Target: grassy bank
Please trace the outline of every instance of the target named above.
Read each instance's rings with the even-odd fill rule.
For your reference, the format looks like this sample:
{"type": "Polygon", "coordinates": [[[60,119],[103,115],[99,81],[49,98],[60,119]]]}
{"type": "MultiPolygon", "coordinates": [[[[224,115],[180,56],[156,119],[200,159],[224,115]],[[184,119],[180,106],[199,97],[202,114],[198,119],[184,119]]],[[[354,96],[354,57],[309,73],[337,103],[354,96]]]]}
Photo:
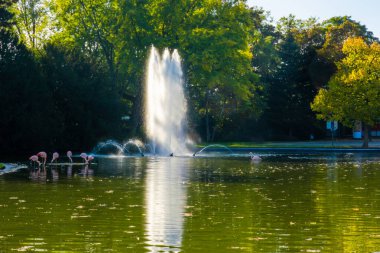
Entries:
{"type": "MultiPolygon", "coordinates": [[[[202,143],[198,145],[199,149],[210,145],[221,145],[225,146],[229,148],[361,148],[362,144],[362,140],[334,140],[334,143],[330,140],[320,140],[316,141],[304,141],[274,142],[228,142],[206,143],[202,143]]],[[[374,141],[370,143],[370,148],[380,148],[380,141],[374,141]]]]}

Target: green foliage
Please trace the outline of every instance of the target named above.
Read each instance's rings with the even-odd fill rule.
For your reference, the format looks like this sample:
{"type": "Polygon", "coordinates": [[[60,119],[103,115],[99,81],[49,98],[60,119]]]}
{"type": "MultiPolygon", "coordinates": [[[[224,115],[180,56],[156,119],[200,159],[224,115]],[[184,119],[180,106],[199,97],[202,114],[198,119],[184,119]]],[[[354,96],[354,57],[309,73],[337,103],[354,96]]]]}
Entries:
{"type": "Polygon", "coordinates": [[[8,29],[0,29],[0,117],[2,121],[0,128],[0,149],[4,152],[22,152],[41,149],[50,150],[57,147],[78,150],[92,147],[99,139],[120,135],[122,125],[120,119],[124,112],[120,97],[111,82],[107,71],[99,65],[95,64],[81,52],[56,45],[46,45],[42,54],[37,59],[26,47],[17,36],[8,29]]]}
{"type": "Polygon", "coordinates": [[[49,30],[49,22],[50,22],[48,9],[47,2],[42,0],[19,0],[12,10],[15,15],[16,30],[20,39],[29,47],[35,50],[36,49],[41,50],[45,43],[51,33],[49,30]]]}
{"type": "Polygon", "coordinates": [[[256,95],[257,85],[257,77],[253,72],[250,64],[252,56],[249,45],[249,41],[251,28],[250,13],[245,4],[240,1],[200,1],[196,0],[180,1],[118,1],[60,0],[51,3],[52,9],[56,15],[61,32],[54,36],[54,41],[62,41],[74,47],[78,47],[107,64],[120,93],[130,104],[130,112],[135,126],[139,125],[138,118],[141,118],[142,90],[144,67],[149,48],[152,44],[161,49],[166,47],[179,49],[186,66],[186,74],[191,101],[196,109],[195,117],[203,118],[205,110],[214,119],[215,123],[207,128],[221,129],[225,120],[240,108],[252,108],[251,112],[257,116],[261,113],[258,104],[260,97],[256,95]]]}
{"type": "Polygon", "coordinates": [[[221,131],[226,123],[232,121],[233,116],[249,109],[252,114],[259,115],[261,111],[258,105],[261,99],[259,95],[258,77],[253,71],[251,64],[252,55],[249,45],[252,25],[249,11],[244,4],[218,1],[211,1],[195,10],[189,18],[188,30],[181,44],[184,52],[191,100],[200,117],[205,120],[206,140],[212,140],[216,133],[221,131]]]}
{"type": "Polygon", "coordinates": [[[10,28],[13,24],[12,19],[14,15],[10,10],[10,7],[17,1],[15,0],[0,0],[0,29],[5,29],[10,28]]]}
{"type": "Polygon", "coordinates": [[[54,134],[55,130],[55,124],[54,115],[43,113],[52,106],[51,97],[42,78],[38,67],[35,62],[31,53],[26,49],[24,45],[20,44],[17,37],[13,34],[0,32],[1,43],[9,46],[3,48],[0,52],[0,114],[2,121],[0,128],[0,149],[4,150],[14,148],[23,149],[23,147],[29,146],[49,140],[49,134],[54,134]]]}
{"type": "Polygon", "coordinates": [[[50,9],[55,14],[57,22],[56,27],[57,32],[52,39],[56,43],[65,45],[83,51],[87,56],[91,56],[97,63],[102,63],[108,66],[112,78],[115,78],[115,47],[114,42],[117,17],[119,10],[114,1],[100,0],[93,1],[85,0],[59,0],[50,2],[50,9]]]}
{"type": "MultiPolygon", "coordinates": [[[[266,86],[267,106],[263,116],[257,124],[259,128],[255,130],[269,137],[276,138],[307,138],[312,133],[319,135],[323,133],[323,125],[315,119],[314,114],[310,109],[309,105],[313,100],[319,88],[325,86],[332,76],[337,70],[334,63],[337,59],[341,59],[344,54],[342,47],[344,41],[351,36],[358,34],[362,35],[368,43],[377,40],[372,33],[367,31],[366,27],[348,17],[335,17],[319,24],[315,19],[301,20],[291,15],[281,19],[278,23],[275,32],[269,32],[265,30],[272,40],[274,52],[268,54],[273,61],[269,71],[265,71],[266,67],[259,63],[261,59],[254,59],[253,64],[261,75],[261,79],[266,86]]],[[[260,53],[260,47],[256,47],[259,51],[260,53]]]]}
{"type": "Polygon", "coordinates": [[[316,50],[323,42],[323,36],[321,33],[321,26],[317,23],[315,19],[302,20],[296,19],[293,15],[282,19],[278,23],[276,28],[267,26],[262,35],[264,42],[259,42],[254,51],[259,53],[263,44],[267,48],[266,52],[270,52],[268,56],[258,54],[258,58],[254,59],[253,63],[259,73],[265,85],[266,97],[266,104],[263,116],[256,124],[253,124],[252,129],[259,133],[254,137],[259,138],[283,139],[293,139],[297,138],[302,139],[308,138],[311,133],[315,134],[319,132],[319,125],[309,107],[309,104],[315,95],[316,91],[315,81],[311,72],[313,64],[317,56],[316,50]],[[260,63],[266,61],[270,64],[264,65],[260,63]]]}
{"type": "MultiPolygon", "coordinates": [[[[178,49],[183,59],[191,125],[206,141],[217,140],[249,140],[259,135],[271,138],[304,138],[319,131],[321,126],[309,106],[320,87],[324,87],[333,74],[338,70],[334,63],[343,59],[348,53],[343,46],[344,41],[353,36],[361,36],[368,45],[377,40],[364,26],[348,17],[335,17],[321,23],[314,19],[301,20],[293,16],[282,18],[275,27],[271,22],[269,15],[262,9],[248,8],[244,1],[202,0],[129,0],[19,0],[1,0],[0,5],[0,115],[4,119],[0,127],[0,149],[5,150],[14,143],[23,143],[23,149],[62,147],[87,148],[102,138],[120,138],[138,135],[142,136],[143,92],[145,65],[149,49],[154,45],[161,50],[165,48],[178,49]],[[126,122],[120,120],[122,116],[130,116],[131,120],[126,122]]],[[[336,75],[330,84],[342,82],[336,75]]],[[[376,93],[372,81],[366,87],[376,93]]],[[[364,74],[370,81],[378,77],[364,74]]],[[[348,69],[347,61],[339,70],[348,69]]]]}
{"type": "Polygon", "coordinates": [[[45,55],[41,58],[41,63],[47,85],[54,100],[53,113],[58,116],[59,128],[62,135],[67,136],[65,139],[57,138],[57,144],[61,147],[67,147],[78,148],[87,146],[88,148],[94,145],[101,139],[114,136],[120,136],[121,128],[122,103],[118,94],[105,71],[92,64],[77,51],[68,52],[61,48],[49,44],[45,49],[45,55]]]}

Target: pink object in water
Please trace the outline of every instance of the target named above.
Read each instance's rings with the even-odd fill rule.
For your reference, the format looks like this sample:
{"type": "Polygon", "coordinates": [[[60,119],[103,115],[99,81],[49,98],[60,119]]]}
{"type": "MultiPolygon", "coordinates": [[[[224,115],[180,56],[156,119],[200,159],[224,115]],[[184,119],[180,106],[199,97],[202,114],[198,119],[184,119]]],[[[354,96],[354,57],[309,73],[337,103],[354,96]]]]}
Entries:
{"type": "Polygon", "coordinates": [[[47,153],[43,151],[42,151],[38,153],[37,152],[37,157],[41,157],[42,158],[42,162],[45,166],[47,158],[47,153]]]}
{"type": "Polygon", "coordinates": [[[262,160],[260,156],[256,155],[255,155],[251,152],[249,153],[251,157],[252,162],[253,161],[261,161],[262,160]]]}
{"type": "Polygon", "coordinates": [[[88,157],[86,153],[82,153],[81,152],[80,157],[83,158],[85,163],[87,163],[87,157],[88,157]]]}
{"type": "Polygon", "coordinates": [[[55,160],[57,162],[58,157],[59,159],[59,154],[56,152],[54,152],[53,155],[51,162],[52,164],[55,160]]]}
{"type": "Polygon", "coordinates": [[[38,157],[37,155],[33,155],[28,159],[32,161],[30,162],[34,162],[38,164],[39,167],[41,163],[39,162],[38,157]]]}
{"type": "Polygon", "coordinates": [[[72,152],[71,151],[67,151],[67,156],[72,164],[73,161],[72,158],[72,152]]]}
{"type": "Polygon", "coordinates": [[[94,158],[92,155],[91,155],[90,155],[87,157],[86,164],[92,163],[90,162],[95,159],[94,158]]]}

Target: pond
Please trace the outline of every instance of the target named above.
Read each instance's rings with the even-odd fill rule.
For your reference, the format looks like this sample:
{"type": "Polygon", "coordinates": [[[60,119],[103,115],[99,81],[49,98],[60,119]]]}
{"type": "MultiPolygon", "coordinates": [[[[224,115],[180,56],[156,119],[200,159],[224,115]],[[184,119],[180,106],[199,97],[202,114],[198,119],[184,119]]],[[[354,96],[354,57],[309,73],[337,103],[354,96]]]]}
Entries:
{"type": "Polygon", "coordinates": [[[0,176],[0,252],[22,251],[65,252],[289,252],[380,252],[380,160],[376,155],[356,154],[262,154],[263,161],[252,163],[248,156],[152,157],[112,157],[96,158],[96,164],[89,166],[57,166],[38,171],[26,169],[0,176]]]}

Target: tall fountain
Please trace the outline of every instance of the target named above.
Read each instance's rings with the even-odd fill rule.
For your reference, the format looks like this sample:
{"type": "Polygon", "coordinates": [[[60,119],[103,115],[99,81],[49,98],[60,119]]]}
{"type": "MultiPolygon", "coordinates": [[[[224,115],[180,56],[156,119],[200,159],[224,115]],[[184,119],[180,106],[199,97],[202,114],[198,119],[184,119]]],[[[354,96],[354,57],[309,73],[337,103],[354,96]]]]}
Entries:
{"type": "Polygon", "coordinates": [[[181,59],[176,49],[171,53],[169,49],[165,49],[162,55],[156,48],[152,46],[149,57],[146,78],[145,101],[145,125],[147,136],[151,144],[153,153],[160,155],[166,155],[173,154],[177,155],[190,154],[186,147],[186,134],[187,122],[186,118],[187,108],[187,104],[183,87],[184,83],[181,63],[181,59]]]}

